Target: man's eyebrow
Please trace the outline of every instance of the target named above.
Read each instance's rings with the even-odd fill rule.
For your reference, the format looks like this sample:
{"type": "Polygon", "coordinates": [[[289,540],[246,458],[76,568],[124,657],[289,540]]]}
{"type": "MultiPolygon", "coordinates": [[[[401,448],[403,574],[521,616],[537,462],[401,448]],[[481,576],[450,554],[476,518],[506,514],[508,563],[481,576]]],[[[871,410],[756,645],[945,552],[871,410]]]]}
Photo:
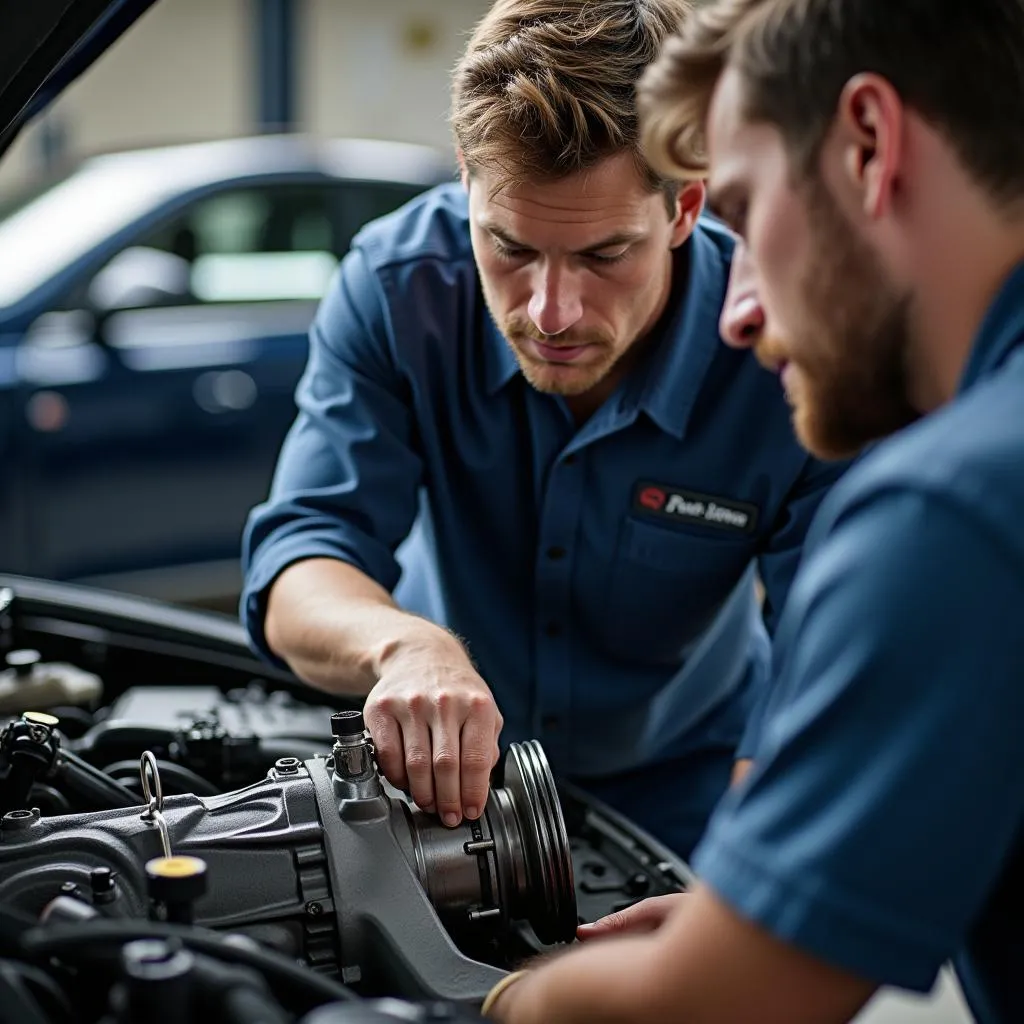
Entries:
{"type": "Polygon", "coordinates": [[[634,244],[648,237],[645,231],[619,231],[605,238],[599,242],[575,253],[575,255],[584,255],[598,252],[605,249],[634,244]]]}
{"type": "MultiPolygon", "coordinates": [[[[605,249],[634,244],[647,237],[646,232],[640,231],[618,231],[597,242],[583,249],[573,253],[573,255],[585,255],[599,252],[605,249]]],[[[516,239],[500,227],[485,222],[481,224],[482,228],[503,244],[511,248],[528,250],[532,248],[516,239]]]]}

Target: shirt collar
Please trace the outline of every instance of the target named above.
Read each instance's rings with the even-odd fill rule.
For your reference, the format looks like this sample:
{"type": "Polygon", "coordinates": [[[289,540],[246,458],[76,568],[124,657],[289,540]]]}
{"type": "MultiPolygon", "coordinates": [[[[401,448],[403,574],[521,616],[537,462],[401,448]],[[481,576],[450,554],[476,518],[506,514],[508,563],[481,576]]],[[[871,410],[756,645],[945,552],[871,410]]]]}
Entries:
{"type": "Polygon", "coordinates": [[[485,304],[484,311],[485,360],[485,383],[487,395],[491,398],[506,385],[520,370],[517,360],[510,346],[498,328],[485,304]]]}
{"type": "Polygon", "coordinates": [[[712,359],[722,343],[719,332],[719,320],[726,290],[732,241],[726,231],[701,219],[688,242],[689,262],[685,287],[675,299],[675,310],[669,312],[663,328],[663,335],[646,366],[645,379],[639,393],[639,406],[662,430],[678,439],[682,438],[712,359]]]}
{"type": "Polygon", "coordinates": [[[975,339],[959,383],[958,393],[963,393],[998,370],[1013,351],[1024,342],[1024,264],[1020,264],[1009,275],[986,313],[975,339]]]}

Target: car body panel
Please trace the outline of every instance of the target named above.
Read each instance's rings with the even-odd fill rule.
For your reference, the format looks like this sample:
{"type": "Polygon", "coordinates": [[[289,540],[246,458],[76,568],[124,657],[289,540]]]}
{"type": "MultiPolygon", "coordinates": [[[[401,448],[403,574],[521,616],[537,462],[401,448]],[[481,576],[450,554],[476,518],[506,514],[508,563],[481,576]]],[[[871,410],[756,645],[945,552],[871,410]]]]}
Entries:
{"type": "Polygon", "coordinates": [[[15,449],[0,485],[0,567],[61,580],[87,581],[173,600],[222,603],[238,593],[240,536],[247,511],[267,493],[278,449],[295,415],[293,394],[307,355],[307,332],[319,299],[358,226],[453,173],[445,157],[427,147],[366,140],[318,140],[267,136],[102,156],[0,222],[0,248],[13,269],[0,280],[0,450],[15,449]],[[141,259],[142,273],[175,280],[152,301],[129,299],[108,309],[96,297],[125,286],[117,275],[141,259]]]}

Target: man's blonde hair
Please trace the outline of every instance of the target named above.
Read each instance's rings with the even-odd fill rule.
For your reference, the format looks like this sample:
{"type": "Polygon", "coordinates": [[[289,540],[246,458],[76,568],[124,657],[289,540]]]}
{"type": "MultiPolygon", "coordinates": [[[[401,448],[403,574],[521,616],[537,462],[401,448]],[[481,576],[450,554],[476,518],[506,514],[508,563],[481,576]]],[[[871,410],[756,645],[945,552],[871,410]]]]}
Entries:
{"type": "Polygon", "coordinates": [[[776,126],[784,140],[795,181],[816,181],[821,148],[834,121],[843,89],[858,73],[869,72],[886,78],[906,105],[943,132],[963,166],[997,203],[1020,206],[1024,190],[1024,2],[1008,0],[901,0],[898,17],[890,0],[706,0],[667,41],[658,58],[642,78],[638,90],[643,152],[654,168],[666,176],[685,179],[705,175],[707,159],[705,133],[708,110],[719,79],[726,69],[738,71],[743,87],[743,115],[748,121],[776,126]]]}
{"type": "Polygon", "coordinates": [[[736,37],[750,14],[763,5],[761,0],[725,0],[708,4],[689,19],[683,33],[674,33],[667,38],[657,60],[647,68],[638,85],[638,105],[641,121],[641,148],[653,168],[663,175],[685,180],[705,178],[708,168],[704,132],[710,103],[718,81],[729,60],[736,37]]]}
{"type": "Polygon", "coordinates": [[[454,70],[452,86],[452,122],[455,138],[470,173],[484,168],[497,175],[498,189],[514,182],[556,180],[588,169],[607,157],[630,151],[651,190],[671,189],[673,210],[675,187],[654,173],[640,152],[636,84],[645,68],[654,60],[664,39],[677,28],[692,7],[692,0],[498,0],[476,27],[466,51],[454,70]]]}

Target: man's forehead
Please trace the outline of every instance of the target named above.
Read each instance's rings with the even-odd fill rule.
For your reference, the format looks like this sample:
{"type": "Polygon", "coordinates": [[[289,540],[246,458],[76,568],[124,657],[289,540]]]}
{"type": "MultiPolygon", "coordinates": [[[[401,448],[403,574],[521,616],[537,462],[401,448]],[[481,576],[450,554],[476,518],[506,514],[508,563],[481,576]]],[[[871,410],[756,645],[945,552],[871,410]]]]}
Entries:
{"type": "Polygon", "coordinates": [[[750,184],[773,142],[778,143],[777,133],[765,124],[751,122],[745,117],[744,84],[740,74],[735,68],[727,68],[720,77],[709,104],[706,128],[706,140],[709,163],[708,180],[708,201],[712,209],[718,208],[727,197],[750,184]]]}
{"type": "Polygon", "coordinates": [[[597,225],[605,227],[613,223],[624,228],[642,226],[647,220],[652,199],[657,201],[661,198],[647,188],[632,160],[623,162],[615,158],[586,171],[556,180],[514,182],[497,188],[485,170],[473,176],[475,218],[482,227],[511,227],[517,224],[597,225]]]}

